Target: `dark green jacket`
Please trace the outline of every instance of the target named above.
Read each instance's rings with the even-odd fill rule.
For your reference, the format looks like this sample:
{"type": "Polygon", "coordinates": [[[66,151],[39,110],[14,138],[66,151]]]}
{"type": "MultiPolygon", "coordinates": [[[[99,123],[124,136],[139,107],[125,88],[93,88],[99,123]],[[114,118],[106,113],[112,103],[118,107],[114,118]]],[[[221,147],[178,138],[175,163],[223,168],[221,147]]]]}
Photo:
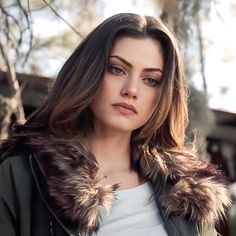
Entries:
{"type": "MultiPolygon", "coordinates": [[[[81,235],[69,229],[59,218],[51,208],[48,203],[48,199],[46,187],[36,160],[31,154],[24,151],[19,151],[19,152],[4,159],[0,165],[0,234],[6,236],[50,236],[81,235]]],[[[196,236],[200,235],[197,228],[196,224],[189,223],[181,217],[174,217],[166,218],[164,209],[160,208],[167,232],[171,236],[196,236]]],[[[217,235],[215,234],[201,234],[203,235],[217,235]]]]}

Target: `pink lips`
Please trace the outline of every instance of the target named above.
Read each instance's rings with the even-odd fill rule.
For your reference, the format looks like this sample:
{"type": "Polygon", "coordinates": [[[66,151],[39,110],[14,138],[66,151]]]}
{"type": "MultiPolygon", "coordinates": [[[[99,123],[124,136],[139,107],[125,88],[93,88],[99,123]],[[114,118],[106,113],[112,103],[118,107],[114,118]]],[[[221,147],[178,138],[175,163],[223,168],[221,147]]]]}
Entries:
{"type": "Polygon", "coordinates": [[[112,104],[112,106],[118,109],[122,112],[128,114],[133,113],[137,114],[137,111],[134,106],[131,105],[126,103],[114,103],[116,104],[112,104]]]}

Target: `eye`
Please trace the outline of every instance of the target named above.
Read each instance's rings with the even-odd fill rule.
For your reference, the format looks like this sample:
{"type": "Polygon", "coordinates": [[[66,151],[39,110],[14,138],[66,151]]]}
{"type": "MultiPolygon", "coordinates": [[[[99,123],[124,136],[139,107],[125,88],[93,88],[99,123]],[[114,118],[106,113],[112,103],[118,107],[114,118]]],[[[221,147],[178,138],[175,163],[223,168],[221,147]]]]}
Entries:
{"type": "Polygon", "coordinates": [[[111,65],[109,66],[109,70],[112,74],[113,73],[117,75],[121,75],[125,74],[125,72],[121,67],[113,65],[111,65]]]}
{"type": "Polygon", "coordinates": [[[143,79],[145,83],[149,86],[154,87],[158,86],[161,82],[159,79],[154,78],[150,77],[147,77],[143,79]]]}

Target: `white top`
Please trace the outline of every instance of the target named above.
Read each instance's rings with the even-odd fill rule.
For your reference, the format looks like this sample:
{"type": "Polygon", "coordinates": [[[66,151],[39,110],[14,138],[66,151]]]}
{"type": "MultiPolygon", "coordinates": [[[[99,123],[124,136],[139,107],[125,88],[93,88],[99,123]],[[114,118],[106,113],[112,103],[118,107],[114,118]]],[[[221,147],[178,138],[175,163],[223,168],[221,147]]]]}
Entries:
{"type": "Polygon", "coordinates": [[[106,212],[104,208],[100,208],[102,218],[101,225],[97,234],[94,233],[92,236],[132,236],[168,236],[164,228],[163,222],[158,209],[154,201],[149,199],[152,193],[152,188],[149,183],[145,183],[138,186],[130,189],[117,191],[117,200],[110,214],[106,212]]]}

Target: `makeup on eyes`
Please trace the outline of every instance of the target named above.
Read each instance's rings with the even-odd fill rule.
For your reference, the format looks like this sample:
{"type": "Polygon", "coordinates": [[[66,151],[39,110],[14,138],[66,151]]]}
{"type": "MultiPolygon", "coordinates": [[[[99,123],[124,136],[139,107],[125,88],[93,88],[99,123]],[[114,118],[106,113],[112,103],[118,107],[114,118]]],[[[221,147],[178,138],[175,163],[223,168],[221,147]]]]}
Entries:
{"type": "Polygon", "coordinates": [[[124,74],[125,74],[125,70],[121,67],[117,65],[111,64],[109,64],[108,67],[108,71],[117,75],[124,74]]]}
{"type": "MultiPolygon", "coordinates": [[[[125,75],[127,70],[132,69],[133,67],[133,65],[125,59],[120,56],[114,55],[115,56],[110,56],[110,58],[108,66],[108,71],[117,75],[125,75]]],[[[162,79],[162,71],[160,68],[156,68],[148,67],[149,68],[144,68],[142,71],[142,75],[140,76],[145,83],[150,86],[153,87],[157,86],[161,83],[162,79]]]]}
{"type": "MultiPolygon", "coordinates": [[[[111,61],[114,57],[116,59],[127,66],[131,68],[133,68],[133,65],[128,61],[122,57],[117,55],[111,55],[110,58],[111,61]]],[[[148,68],[144,68],[143,71],[149,72],[153,72],[157,71],[158,72],[163,73],[162,69],[161,69],[157,67],[146,67],[148,68]]]]}

